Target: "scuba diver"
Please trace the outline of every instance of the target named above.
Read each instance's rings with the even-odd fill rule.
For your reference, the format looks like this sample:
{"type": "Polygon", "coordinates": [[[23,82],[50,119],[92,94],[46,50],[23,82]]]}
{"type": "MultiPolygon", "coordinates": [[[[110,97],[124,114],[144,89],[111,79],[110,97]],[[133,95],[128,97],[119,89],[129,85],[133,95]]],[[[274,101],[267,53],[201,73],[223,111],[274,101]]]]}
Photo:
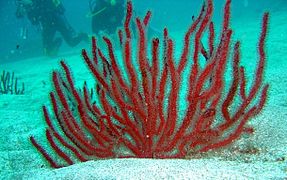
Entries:
{"type": "Polygon", "coordinates": [[[124,18],[125,14],[125,0],[90,0],[89,3],[91,13],[86,16],[93,18],[92,19],[92,32],[96,34],[106,33],[109,34],[114,34],[116,31],[117,27],[120,27],[124,18]]]}
{"type": "MultiPolygon", "coordinates": [[[[126,0],[91,0],[89,1],[90,13],[86,16],[92,18],[92,32],[98,35],[106,34],[111,35],[112,38],[116,36],[118,27],[122,27],[125,18],[126,8],[126,0]]],[[[160,36],[161,32],[155,28],[150,25],[149,28],[149,32],[148,30],[149,37],[156,36],[160,36]]],[[[132,20],[131,27],[132,31],[137,33],[137,29],[136,25],[132,20]]],[[[137,14],[137,11],[133,13],[137,14]]]]}
{"type": "Polygon", "coordinates": [[[88,35],[85,33],[76,33],[75,31],[68,22],[64,14],[65,10],[60,0],[16,0],[17,9],[16,14],[16,18],[23,18],[25,15],[33,25],[39,25],[41,29],[42,33],[42,37],[44,52],[45,55],[49,56],[53,56],[57,55],[58,50],[62,43],[62,37],[55,37],[57,31],[60,33],[65,41],[70,47],[74,47],[82,41],[89,41],[88,35]]]}

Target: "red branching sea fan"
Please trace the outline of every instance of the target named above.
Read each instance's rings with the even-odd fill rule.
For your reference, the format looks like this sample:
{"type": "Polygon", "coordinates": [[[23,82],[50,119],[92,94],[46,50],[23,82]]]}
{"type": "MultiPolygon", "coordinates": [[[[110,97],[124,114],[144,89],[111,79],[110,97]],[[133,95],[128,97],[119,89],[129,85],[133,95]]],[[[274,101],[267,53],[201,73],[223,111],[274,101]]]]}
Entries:
{"type": "Polygon", "coordinates": [[[195,18],[184,36],[182,54],[176,59],[174,52],[174,41],[169,37],[167,28],[163,32],[163,38],[152,38],[150,46],[148,42],[147,31],[151,14],[149,10],[143,20],[135,18],[137,37],[130,27],[132,20],[132,3],[128,1],[126,16],[123,29],[118,31],[119,40],[122,51],[123,67],[119,66],[121,58],[117,58],[112,41],[107,37],[102,37],[107,46],[107,53],[97,46],[96,39],[92,38],[92,59],[84,49],[82,55],[96,82],[96,87],[92,96],[86,85],[80,91],[75,87],[70,70],[62,60],[61,64],[64,71],[64,77],[58,72],[53,72],[53,80],[55,91],[50,93],[54,117],[50,117],[46,106],[43,107],[44,116],[47,124],[46,137],[51,148],[47,149],[40,145],[34,137],[30,137],[31,142],[50,164],[54,168],[66,166],[76,162],[99,158],[121,158],[125,157],[148,158],[183,158],[191,154],[204,152],[224,147],[236,140],[244,133],[253,133],[253,128],[247,125],[247,122],[261,111],[265,103],[269,84],[263,84],[263,73],[265,65],[265,56],[264,47],[268,22],[269,13],[264,13],[258,49],[259,53],[259,60],[254,77],[253,83],[247,91],[244,67],[240,67],[240,42],[238,41],[233,45],[231,41],[232,30],[229,25],[231,0],[227,0],[225,5],[223,22],[218,44],[215,43],[214,25],[211,19],[213,11],[213,0],[207,0],[203,6],[199,16],[195,18]],[[231,53],[232,75],[230,87],[223,81],[227,62],[231,53]],[[180,100],[180,90],[183,86],[183,80],[187,83],[185,102],[186,106],[183,113],[178,112],[182,108],[180,100]],[[203,47],[202,38],[205,31],[208,36],[208,48],[203,47]],[[204,66],[199,65],[200,55],[207,60],[204,66]],[[132,46],[135,40],[138,47],[132,46]],[[58,156],[56,161],[54,155],[58,156]],[[133,54],[137,54],[136,59],[133,54]],[[150,50],[151,54],[146,52],[150,50]]]}

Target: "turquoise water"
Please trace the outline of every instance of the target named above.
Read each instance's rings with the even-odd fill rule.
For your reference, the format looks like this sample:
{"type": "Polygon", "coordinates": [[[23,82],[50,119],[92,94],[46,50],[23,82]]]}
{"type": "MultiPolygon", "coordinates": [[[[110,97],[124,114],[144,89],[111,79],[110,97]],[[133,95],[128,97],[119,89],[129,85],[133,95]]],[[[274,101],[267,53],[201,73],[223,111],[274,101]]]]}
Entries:
{"type": "MultiPolygon", "coordinates": [[[[188,160],[163,161],[143,160],[138,159],[114,161],[98,161],[82,163],[55,171],[47,163],[30,143],[29,138],[32,134],[46,150],[45,125],[42,110],[43,105],[47,106],[51,114],[52,110],[49,98],[49,92],[53,91],[52,71],[60,69],[60,60],[65,59],[72,72],[76,87],[82,87],[85,80],[92,86],[94,79],[85,64],[81,56],[81,49],[86,48],[90,52],[91,43],[82,42],[74,47],[69,47],[64,41],[57,54],[53,57],[44,56],[42,44],[41,28],[31,25],[27,19],[16,19],[14,15],[15,11],[15,1],[2,2],[0,14],[1,20],[0,71],[13,72],[18,79],[18,89],[22,89],[21,82],[25,83],[25,89],[22,95],[10,94],[0,94],[0,159],[1,179],[26,179],[30,178],[41,179],[74,178],[79,177],[86,178],[119,179],[146,178],[163,179],[190,179],[198,177],[225,179],[223,178],[238,179],[255,179],[286,178],[287,139],[286,132],[287,122],[286,106],[287,102],[285,73],[287,64],[285,56],[287,37],[286,31],[287,7],[286,2],[277,0],[271,3],[266,0],[259,3],[248,1],[237,1],[233,0],[231,8],[231,27],[233,31],[232,40],[233,45],[238,39],[241,43],[241,65],[246,66],[247,88],[251,86],[256,65],[258,61],[258,41],[261,29],[262,17],[264,12],[270,12],[270,19],[265,49],[267,55],[264,82],[270,84],[266,105],[260,114],[251,120],[249,124],[254,127],[254,133],[250,136],[244,136],[235,143],[220,151],[204,155],[187,157],[188,160]],[[213,168],[205,164],[211,164],[218,167],[218,172],[213,168]],[[27,31],[26,39],[23,38],[23,28],[27,31]],[[113,173],[109,167],[113,167],[117,173],[113,173]],[[88,167],[90,171],[85,171],[88,167]],[[146,173],[148,170],[151,174],[146,173]],[[207,171],[199,171],[203,169],[207,171]]],[[[167,26],[171,38],[175,41],[175,57],[179,57],[182,51],[183,41],[183,36],[191,22],[191,15],[197,16],[201,5],[198,1],[194,3],[184,0],[179,3],[166,1],[133,2],[135,13],[142,17],[147,8],[152,11],[152,18],[150,24],[151,36],[158,36],[162,39],[162,29],[167,26]]],[[[92,36],[91,19],[86,16],[89,12],[88,2],[79,3],[66,1],[62,1],[66,10],[65,15],[69,22],[77,32],[85,32],[92,36]]],[[[214,1],[214,11],[213,19],[215,27],[215,35],[217,42],[221,29],[222,17],[224,4],[220,1],[214,1]]],[[[185,95],[180,93],[179,111],[181,117],[184,113],[185,95]]],[[[230,60],[227,65],[228,69],[225,76],[226,84],[230,84],[230,60]]],[[[118,60],[122,60],[122,50],[117,48],[116,53],[118,60]]],[[[203,38],[203,44],[208,44],[206,33],[203,38]]],[[[135,52],[137,45],[131,46],[135,52]]],[[[185,89],[186,82],[181,87],[185,89]]],[[[151,54],[149,49],[146,54],[151,54]]],[[[103,46],[104,42],[98,45],[103,46]]],[[[58,157],[53,153],[54,158],[58,157]]]]}

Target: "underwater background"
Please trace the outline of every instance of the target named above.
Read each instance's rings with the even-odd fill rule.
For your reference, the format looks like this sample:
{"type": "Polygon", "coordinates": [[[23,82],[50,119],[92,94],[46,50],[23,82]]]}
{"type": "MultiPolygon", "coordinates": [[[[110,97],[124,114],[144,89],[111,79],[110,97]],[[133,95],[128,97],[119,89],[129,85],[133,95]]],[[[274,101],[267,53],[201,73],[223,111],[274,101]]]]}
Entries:
{"type": "MultiPolygon", "coordinates": [[[[238,40],[242,43],[241,50],[241,63],[246,67],[249,74],[254,72],[258,57],[257,49],[263,13],[267,11],[270,12],[270,21],[265,49],[267,56],[264,82],[270,83],[270,88],[266,105],[260,114],[250,121],[255,128],[254,136],[236,142],[236,147],[240,147],[241,143],[246,147],[250,143],[254,151],[246,152],[239,148],[231,148],[203,158],[196,157],[186,160],[115,159],[92,161],[81,163],[65,168],[54,170],[49,167],[45,161],[30,143],[29,138],[32,134],[38,137],[44,136],[44,129],[45,125],[41,105],[49,105],[49,93],[52,89],[52,71],[60,68],[59,62],[64,59],[72,70],[77,85],[82,86],[83,82],[91,76],[81,56],[81,50],[85,48],[90,51],[90,43],[82,42],[74,47],[69,47],[64,41],[56,57],[44,57],[41,36],[41,31],[37,26],[33,26],[27,18],[19,19],[15,18],[16,5],[14,0],[0,0],[0,72],[14,72],[20,91],[24,82],[25,88],[23,94],[0,94],[0,179],[199,179],[287,179],[287,76],[286,72],[287,66],[286,54],[287,50],[287,0],[262,1],[246,0],[233,0],[231,8],[231,27],[234,31],[232,41],[238,40]],[[24,39],[22,33],[24,28],[26,33],[24,39]]],[[[136,14],[142,17],[147,10],[152,10],[152,15],[150,27],[157,32],[162,33],[164,27],[168,28],[172,38],[178,43],[175,50],[181,51],[183,36],[191,22],[191,17],[198,14],[203,1],[180,0],[176,1],[166,0],[132,0],[136,14]]],[[[91,27],[91,18],[87,17],[89,10],[89,0],[74,1],[62,0],[65,10],[65,15],[72,26],[77,32],[83,32],[93,35],[91,27]]],[[[216,34],[220,33],[223,12],[224,0],[215,0],[213,16],[216,34]]]]}

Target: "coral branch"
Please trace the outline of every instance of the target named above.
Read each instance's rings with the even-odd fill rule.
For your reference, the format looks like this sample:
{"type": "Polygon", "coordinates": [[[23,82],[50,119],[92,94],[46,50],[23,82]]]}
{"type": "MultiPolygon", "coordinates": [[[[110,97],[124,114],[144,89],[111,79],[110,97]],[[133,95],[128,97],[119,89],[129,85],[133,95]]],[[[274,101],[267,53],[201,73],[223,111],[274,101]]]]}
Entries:
{"type": "Polygon", "coordinates": [[[23,82],[22,84],[22,88],[19,88],[18,85],[18,78],[14,76],[14,72],[10,73],[11,72],[6,72],[4,69],[3,72],[1,76],[0,77],[0,94],[13,94],[20,95],[24,94],[25,88],[25,86],[23,82]]]}
{"type": "Polygon", "coordinates": [[[53,72],[53,81],[55,92],[50,94],[54,115],[50,117],[47,108],[43,107],[44,116],[47,124],[46,137],[51,148],[60,158],[56,161],[52,159],[48,152],[31,137],[31,142],[52,166],[56,168],[75,163],[81,161],[98,158],[136,157],[141,158],[183,158],[194,154],[225,147],[231,144],[245,133],[253,133],[254,129],[246,124],[250,119],[259,114],[264,107],[267,97],[269,85],[263,82],[264,68],[266,63],[265,44],[268,27],[268,13],[264,13],[258,49],[259,53],[259,59],[251,88],[247,89],[244,67],[240,66],[240,42],[232,43],[232,30],[230,26],[230,18],[231,0],[226,0],[222,28],[219,37],[215,38],[215,24],[211,21],[213,10],[213,0],[206,0],[198,17],[194,18],[183,39],[183,47],[179,59],[174,51],[175,42],[169,35],[167,27],[163,32],[163,38],[153,38],[149,44],[147,32],[151,15],[149,10],[143,19],[135,18],[136,32],[131,32],[132,12],[133,8],[131,2],[127,1],[127,11],[122,30],[118,30],[118,37],[122,50],[121,55],[117,54],[109,37],[103,37],[106,48],[98,47],[96,38],[92,38],[91,58],[86,50],[82,50],[82,55],[95,80],[96,89],[93,97],[89,91],[86,82],[82,91],[76,88],[71,72],[65,62],[61,61],[63,73],[53,72]],[[225,82],[226,66],[230,59],[232,66],[231,83],[225,82]],[[206,32],[208,36],[208,42],[205,49],[202,39],[206,32]],[[183,93],[186,102],[181,102],[183,93]],[[219,43],[215,43],[215,39],[219,39],[219,43]],[[206,59],[202,61],[201,55],[206,59]]]}

